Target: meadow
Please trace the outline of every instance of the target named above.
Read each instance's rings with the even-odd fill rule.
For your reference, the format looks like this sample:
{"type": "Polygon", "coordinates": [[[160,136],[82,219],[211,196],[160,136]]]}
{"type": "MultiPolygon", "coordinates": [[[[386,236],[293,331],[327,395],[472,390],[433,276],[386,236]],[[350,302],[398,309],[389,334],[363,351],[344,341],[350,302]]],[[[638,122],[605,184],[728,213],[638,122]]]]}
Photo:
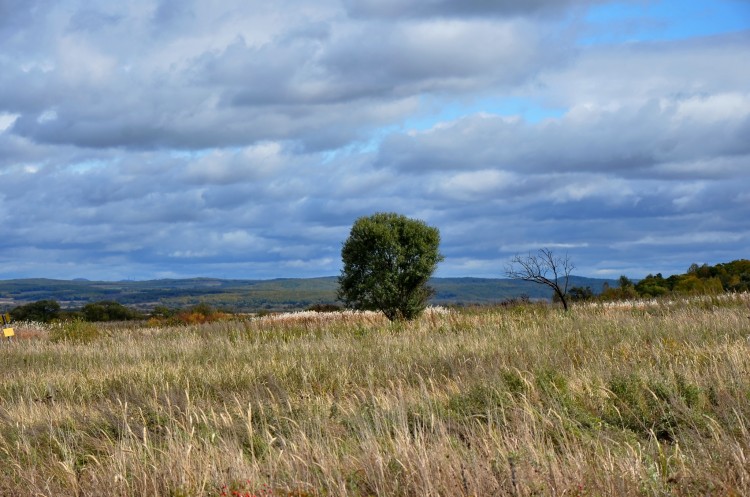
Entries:
{"type": "Polygon", "coordinates": [[[413,322],[391,323],[376,313],[302,313],[239,318],[193,325],[59,323],[54,325],[16,324],[16,341],[0,345],[0,495],[9,496],[417,496],[750,495],[750,294],[738,294],[707,298],[576,305],[569,312],[544,304],[430,310],[413,322]]]}

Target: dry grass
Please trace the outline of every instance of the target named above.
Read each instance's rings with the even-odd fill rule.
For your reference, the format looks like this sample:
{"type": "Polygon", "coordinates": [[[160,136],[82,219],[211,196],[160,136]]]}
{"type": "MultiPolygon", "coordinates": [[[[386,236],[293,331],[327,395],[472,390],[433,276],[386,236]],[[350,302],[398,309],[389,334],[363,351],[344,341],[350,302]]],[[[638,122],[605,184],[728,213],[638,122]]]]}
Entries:
{"type": "Polygon", "coordinates": [[[537,305],[447,313],[432,311],[413,323],[393,324],[373,314],[302,315],[177,327],[106,326],[86,342],[70,340],[77,330],[67,330],[63,340],[53,341],[50,332],[38,326],[17,326],[17,341],[0,346],[3,370],[0,392],[0,495],[162,495],[166,496],[285,495],[481,496],[488,495],[750,495],[750,298],[746,295],[704,300],[576,307],[569,313],[537,305]]]}

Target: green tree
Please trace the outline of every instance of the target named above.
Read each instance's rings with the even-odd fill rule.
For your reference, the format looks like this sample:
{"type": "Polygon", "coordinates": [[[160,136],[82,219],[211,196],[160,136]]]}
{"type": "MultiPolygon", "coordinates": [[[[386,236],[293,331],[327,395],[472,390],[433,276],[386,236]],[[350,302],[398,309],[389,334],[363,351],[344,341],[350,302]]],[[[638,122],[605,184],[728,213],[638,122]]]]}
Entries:
{"type": "Polygon", "coordinates": [[[639,294],[634,283],[626,275],[621,275],[618,280],[618,288],[612,288],[607,285],[603,290],[599,297],[602,300],[608,301],[615,300],[630,300],[639,298],[639,294]]]}
{"type": "Polygon", "coordinates": [[[682,275],[680,279],[674,287],[674,292],[678,294],[695,295],[716,295],[723,292],[723,287],[719,278],[714,278],[702,279],[692,274],[685,275],[682,275]]]}
{"type": "Polygon", "coordinates": [[[660,272],[655,275],[649,274],[635,285],[635,289],[640,297],[658,297],[669,293],[671,290],[666,279],[665,280],[660,272]]]}
{"type": "Polygon", "coordinates": [[[621,289],[626,290],[624,289],[634,288],[634,283],[627,276],[623,275],[621,275],[618,280],[619,286],[621,289]]]}
{"type": "Polygon", "coordinates": [[[382,311],[390,320],[413,319],[424,309],[434,291],[426,284],[443,257],[439,252],[440,237],[438,228],[428,226],[424,222],[393,213],[376,213],[356,220],[342,249],[343,268],[339,280],[338,298],[349,308],[382,311]]]}
{"type": "MultiPolygon", "coordinates": [[[[584,287],[571,287],[568,292],[569,300],[572,302],[582,302],[592,300],[594,297],[594,293],[590,286],[584,287]]],[[[559,300],[556,294],[553,297],[553,301],[559,300]],[[557,299],[554,298],[557,297],[557,299]]]]}
{"type": "Polygon", "coordinates": [[[28,321],[49,322],[58,317],[61,309],[60,304],[54,300],[42,300],[27,304],[14,308],[10,313],[14,321],[28,321]]]}
{"type": "Polygon", "coordinates": [[[84,305],[82,309],[82,313],[85,321],[92,322],[119,321],[123,321],[136,319],[139,314],[117,302],[111,301],[101,301],[84,305]]]}

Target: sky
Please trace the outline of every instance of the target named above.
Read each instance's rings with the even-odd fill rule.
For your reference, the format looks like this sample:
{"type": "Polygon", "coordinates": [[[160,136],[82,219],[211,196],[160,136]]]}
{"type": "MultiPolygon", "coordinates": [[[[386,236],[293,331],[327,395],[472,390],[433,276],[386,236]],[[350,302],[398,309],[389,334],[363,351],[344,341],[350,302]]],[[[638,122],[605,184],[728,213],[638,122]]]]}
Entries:
{"type": "Polygon", "coordinates": [[[569,256],[578,275],[602,278],[684,273],[692,263],[712,264],[750,257],[750,0],[526,0],[211,0],[0,0],[0,277],[110,280],[203,277],[250,279],[339,275],[341,247],[357,217],[394,211],[439,228],[444,257],[436,276],[503,277],[511,257],[544,248],[569,256]]]}

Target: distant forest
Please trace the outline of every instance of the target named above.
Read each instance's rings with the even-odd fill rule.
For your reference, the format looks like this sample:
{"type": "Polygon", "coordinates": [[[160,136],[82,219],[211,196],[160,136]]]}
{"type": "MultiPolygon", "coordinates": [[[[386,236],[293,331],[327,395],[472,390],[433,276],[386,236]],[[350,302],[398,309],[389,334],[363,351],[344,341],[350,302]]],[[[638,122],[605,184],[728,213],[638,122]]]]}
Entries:
{"type": "MultiPolygon", "coordinates": [[[[23,279],[0,281],[0,306],[4,312],[10,312],[15,320],[32,320],[47,321],[70,316],[91,321],[140,319],[146,317],[168,317],[187,311],[191,319],[201,319],[216,312],[268,312],[313,309],[336,309],[340,304],[336,299],[337,277],[302,279],[248,280],[227,280],[206,278],[141,281],[102,282],[82,280],[23,279]]],[[[601,301],[658,297],[673,295],[713,295],[725,292],[750,292],[750,260],[742,259],[713,266],[692,264],[686,273],[665,277],[651,274],[637,282],[622,275],[617,281],[570,276],[569,293],[571,301],[597,300],[601,301]]],[[[435,291],[431,303],[435,305],[489,305],[520,300],[549,300],[553,297],[547,287],[519,280],[471,278],[432,278],[431,285],[435,291]]]]}
{"type": "MultiPolygon", "coordinates": [[[[158,306],[173,309],[183,309],[204,303],[218,309],[235,312],[279,311],[305,309],[315,305],[338,305],[336,296],[338,285],[336,276],[321,278],[258,280],[227,280],[206,278],[139,281],[103,282],[80,280],[27,279],[0,281],[0,303],[6,311],[12,308],[41,301],[54,301],[64,309],[81,309],[88,304],[104,302],[115,302],[133,309],[149,312],[158,306]]],[[[552,297],[549,289],[528,282],[508,279],[460,278],[433,278],[430,283],[435,291],[431,304],[438,305],[492,304],[523,296],[536,300],[548,300],[552,297]]],[[[594,279],[573,276],[570,285],[585,286],[598,293],[608,285],[615,284],[615,280],[594,279]]]]}
{"type": "Polygon", "coordinates": [[[693,264],[689,268],[685,274],[673,275],[665,278],[659,273],[655,275],[650,274],[638,282],[634,282],[624,276],[620,277],[616,287],[606,284],[604,289],[598,294],[589,288],[575,287],[570,290],[574,299],[583,300],[596,297],[602,300],[612,300],[636,298],[650,298],[668,295],[713,295],[725,292],[750,292],[750,260],[741,259],[726,263],[721,263],[714,266],[693,264]]]}

